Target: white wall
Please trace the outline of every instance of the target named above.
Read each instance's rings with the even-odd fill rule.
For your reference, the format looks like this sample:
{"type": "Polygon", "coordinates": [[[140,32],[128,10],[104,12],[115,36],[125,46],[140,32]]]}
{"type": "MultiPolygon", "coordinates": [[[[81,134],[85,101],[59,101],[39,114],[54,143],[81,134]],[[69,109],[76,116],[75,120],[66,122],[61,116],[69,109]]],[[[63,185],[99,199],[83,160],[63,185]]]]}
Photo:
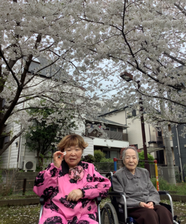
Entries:
{"type": "MultiPolygon", "coordinates": [[[[121,111],[119,112],[110,114],[110,115],[105,116],[106,119],[123,124],[126,124],[128,127],[126,131],[127,134],[128,132],[128,140],[130,145],[137,144],[138,144],[138,148],[143,148],[143,144],[141,126],[141,121],[140,119],[128,118],[126,120],[127,112],[125,111],[121,111]]],[[[155,141],[157,140],[156,136],[156,132],[155,128],[151,125],[146,123],[144,123],[145,128],[146,140],[147,148],[148,146],[148,142],[151,141],[155,141]]]]}
{"type": "Polygon", "coordinates": [[[121,148],[119,149],[129,146],[129,142],[125,141],[114,140],[106,139],[98,138],[94,138],[93,142],[95,146],[104,146],[109,148],[113,147],[114,148],[121,148]]]}
{"type": "MultiPolygon", "coordinates": [[[[8,167],[10,162],[10,158],[12,147],[11,145],[1,156],[1,160],[2,162],[1,167],[5,169],[8,168],[10,167],[8,167]]],[[[12,131],[12,126],[14,126],[10,123],[8,124],[7,125],[5,129],[5,131],[9,133],[10,132],[12,131]]]]}
{"type": "Polygon", "coordinates": [[[86,143],[87,142],[88,143],[88,147],[84,149],[83,156],[85,156],[89,154],[94,155],[94,148],[93,139],[88,137],[83,137],[86,143]]]}
{"type": "Polygon", "coordinates": [[[86,143],[87,142],[88,144],[88,146],[85,150],[84,148],[83,156],[87,155],[89,154],[94,155],[94,147],[93,140],[92,138],[83,136],[85,133],[85,123],[84,125],[83,121],[81,121],[77,119],[76,120],[76,124],[78,127],[78,129],[75,129],[74,132],[75,133],[81,136],[82,136],[86,143]]]}
{"type": "Polygon", "coordinates": [[[126,118],[126,112],[125,111],[121,111],[119,112],[113,113],[109,115],[105,116],[106,119],[111,121],[119,123],[125,125],[127,123],[126,118]]]}

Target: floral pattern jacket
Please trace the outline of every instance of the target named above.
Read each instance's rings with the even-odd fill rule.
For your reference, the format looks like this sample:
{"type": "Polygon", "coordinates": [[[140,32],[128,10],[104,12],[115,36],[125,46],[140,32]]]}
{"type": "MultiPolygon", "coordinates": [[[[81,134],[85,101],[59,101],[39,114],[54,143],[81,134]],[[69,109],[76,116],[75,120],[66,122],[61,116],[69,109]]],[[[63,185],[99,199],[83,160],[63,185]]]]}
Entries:
{"type": "Polygon", "coordinates": [[[62,217],[64,217],[69,224],[76,223],[84,214],[88,214],[90,218],[97,220],[97,206],[94,199],[97,197],[106,197],[111,184],[109,180],[96,171],[94,165],[90,163],[85,162],[81,162],[77,165],[83,167],[84,173],[83,178],[79,180],[71,179],[72,175],[69,175],[69,168],[66,162],[64,160],[60,168],[56,168],[53,163],[49,164],[46,170],[40,172],[36,178],[35,183],[33,190],[37,195],[45,198],[45,204],[43,210],[42,220],[49,220],[52,216],[54,214],[58,214],[62,217]],[[83,198],[77,201],[67,201],[66,199],[68,194],[75,189],[81,189],[83,193],[83,198]],[[51,212],[54,211],[54,213],[51,212]]]}

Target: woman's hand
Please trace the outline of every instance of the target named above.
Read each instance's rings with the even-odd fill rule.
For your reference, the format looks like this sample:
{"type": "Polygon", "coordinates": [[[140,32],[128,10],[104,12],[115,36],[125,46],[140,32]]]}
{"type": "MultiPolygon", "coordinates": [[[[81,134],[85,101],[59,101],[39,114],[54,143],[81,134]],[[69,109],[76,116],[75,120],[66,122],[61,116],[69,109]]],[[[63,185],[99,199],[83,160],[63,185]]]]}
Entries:
{"type": "Polygon", "coordinates": [[[140,205],[139,203],[140,207],[150,208],[148,209],[154,209],[154,205],[153,202],[147,202],[149,203],[141,202],[140,201],[140,205]]]}
{"type": "Polygon", "coordinates": [[[79,189],[75,189],[73,190],[69,193],[67,197],[67,201],[77,201],[84,196],[83,195],[83,194],[81,190],[79,189]]]}
{"type": "Polygon", "coordinates": [[[54,164],[58,169],[61,165],[61,163],[65,154],[67,154],[65,152],[57,151],[53,154],[53,160],[54,164]]]}
{"type": "Polygon", "coordinates": [[[152,202],[148,202],[148,204],[147,202],[148,208],[153,209],[154,209],[154,203],[152,202]]]}

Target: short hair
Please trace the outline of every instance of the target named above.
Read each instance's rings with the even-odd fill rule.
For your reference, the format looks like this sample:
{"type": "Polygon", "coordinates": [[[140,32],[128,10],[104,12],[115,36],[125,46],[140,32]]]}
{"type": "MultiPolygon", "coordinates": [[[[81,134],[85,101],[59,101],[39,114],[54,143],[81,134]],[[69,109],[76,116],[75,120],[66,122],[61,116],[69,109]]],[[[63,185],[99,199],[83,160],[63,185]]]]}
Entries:
{"type": "Polygon", "coordinates": [[[88,145],[80,135],[74,134],[70,134],[68,135],[63,138],[62,139],[57,146],[58,150],[61,150],[59,151],[63,152],[65,148],[68,148],[72,146],[76,146],[76,145],[82,149],[82,150],[86,148],[88,145]]]}
{"type": "Polygon", "coordinates": [[[138,152],[136,148],[132,146],[129,146],[127,147],[123,150],[122,157],[123,161],[125,158],[125,157],[127,149],[133,149],[136,153],[136,155],[139,162],[139,156],[138,152]]]}

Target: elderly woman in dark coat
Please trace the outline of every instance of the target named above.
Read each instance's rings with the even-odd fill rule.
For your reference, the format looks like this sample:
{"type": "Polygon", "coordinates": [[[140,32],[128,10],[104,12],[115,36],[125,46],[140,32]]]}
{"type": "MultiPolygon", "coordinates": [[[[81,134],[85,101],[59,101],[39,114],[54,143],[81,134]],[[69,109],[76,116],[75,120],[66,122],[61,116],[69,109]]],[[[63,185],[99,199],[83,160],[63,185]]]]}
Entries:
{"type": "MultiPolygon", "coordinates": [[[[113,176],[113,187],[114,191],[119,192],[124,192],[127,202],[128,211],[128,215],[134,218],[138,224],[173,224],[172,214],[168,210],[168,209],[163,206],[159,205],[160,200],[159,195],[156,189],[153,185],[150,179],[148,170],[143,168],[137,167],[139,159],[138,153],[135,148],[128,146],[123,152],[123,162],[125,166],[117,171],[113,176]]],[[[123,203],[122,199],[120,199],[119,203],[123,203]]]]}

